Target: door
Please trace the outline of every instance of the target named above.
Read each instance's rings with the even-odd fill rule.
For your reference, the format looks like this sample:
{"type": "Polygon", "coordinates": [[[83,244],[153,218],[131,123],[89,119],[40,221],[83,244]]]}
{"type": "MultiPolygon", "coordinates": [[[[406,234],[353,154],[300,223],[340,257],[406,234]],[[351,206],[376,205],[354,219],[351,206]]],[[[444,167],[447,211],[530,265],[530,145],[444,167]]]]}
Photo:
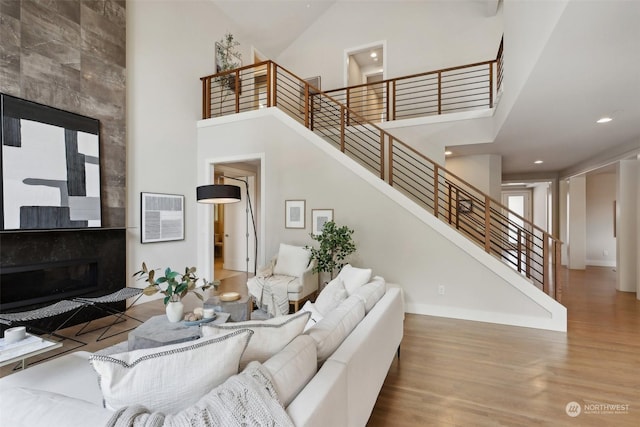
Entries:
{"type": "MultiPolygon", "coordinates": [[[[251,216],[248,208],[247,195],[244,183],[236,180],[225,178],[224,183],[228,185],[238,185],[241,189],[241,198],[240,202],[227,204],[224,205],[224,242],[223,249],[224,257],[223,268],[227,270],[254,272],[254,256],[255,250],[253,225],[251,223],[251,216]]],[[[255,177],[250,176],[248,177],[240,177],[238,179],[247,180],[251,199],[255,202],[255,177]]]]}
{"type": "Polygon", "coordinates": [[[510,191],[502,193],[502,202],[509,210],[506,215],[508,220],[508,243],[502,256],[519,271],[528,273],[530,265],[529,261],[532,254],[533,244],[534,243],[530,234],[531,230],[526,224],[524,220],[531,221],[531,193],[527,190],[521,191],[510,191]]]}

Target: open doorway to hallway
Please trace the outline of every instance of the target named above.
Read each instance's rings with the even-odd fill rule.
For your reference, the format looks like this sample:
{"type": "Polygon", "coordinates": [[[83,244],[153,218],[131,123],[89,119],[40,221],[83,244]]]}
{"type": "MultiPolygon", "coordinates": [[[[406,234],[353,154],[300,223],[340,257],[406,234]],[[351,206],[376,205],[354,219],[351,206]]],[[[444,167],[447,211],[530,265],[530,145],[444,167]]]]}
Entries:
{"type": "Polygon", "coordinates": [[[382,82],[386,75],[386,42],[381,41],[345,50],[344,75],[345,86],[353,88],[348,91],[347,102],[350,108],[361,115],[370,122],[380,122],[385,120],[384,113],[385,109],[386,87],[382,82]]]}
{"type": "Polygon", "coordinates": [[[213,182],[239,186],[241,190],[241,202],[215,205],[213,220],[213,254],[214,277],[219,280],[239,275],[255,274],[255,267],[257,263],[256,233],[260,206],[260,193],[258,184],[260,173],[260,160],[249,160],[241,162],[215,163],[213,182]]]}

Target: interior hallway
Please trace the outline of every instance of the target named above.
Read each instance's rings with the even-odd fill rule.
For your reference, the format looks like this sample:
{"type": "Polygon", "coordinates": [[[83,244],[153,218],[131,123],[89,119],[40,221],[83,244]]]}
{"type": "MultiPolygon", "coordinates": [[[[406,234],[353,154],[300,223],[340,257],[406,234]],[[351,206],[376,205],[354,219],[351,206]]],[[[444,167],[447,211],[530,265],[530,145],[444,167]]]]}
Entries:
{"type": "Polygon", "coordinates": [[[583,271],[563,271],[564,284],[562,302],[568,309],[568,333],[564,333],[408,314],[406,320],[400,360],[394,360],[368,425],[373,427],[386,426],[587,426],[640,426],[640,302],[633,293],[624,293],[615,291],[615,272],[610,268],[590,267],[583,271]],[[581,404],[582,413],[574,418],[567,415],[566,407],[571,401],[581,404]],[[608,413],[597,404],[617,404],[618,414],[608,413]]]}

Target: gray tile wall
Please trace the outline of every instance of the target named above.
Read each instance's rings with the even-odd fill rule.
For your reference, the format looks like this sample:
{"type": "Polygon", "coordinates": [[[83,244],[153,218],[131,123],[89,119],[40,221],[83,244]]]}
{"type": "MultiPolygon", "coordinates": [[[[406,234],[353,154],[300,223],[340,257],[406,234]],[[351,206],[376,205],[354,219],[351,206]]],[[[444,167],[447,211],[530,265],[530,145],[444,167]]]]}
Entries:
{"type": "Polygon", "coordinates": [[[126,54],[125,0],[0,0],[0,92],[98,119],[101,123],[101,149],[102,227],[124,227],[126,195],[125,183],[126,157],[125,134],[126,54]]]}

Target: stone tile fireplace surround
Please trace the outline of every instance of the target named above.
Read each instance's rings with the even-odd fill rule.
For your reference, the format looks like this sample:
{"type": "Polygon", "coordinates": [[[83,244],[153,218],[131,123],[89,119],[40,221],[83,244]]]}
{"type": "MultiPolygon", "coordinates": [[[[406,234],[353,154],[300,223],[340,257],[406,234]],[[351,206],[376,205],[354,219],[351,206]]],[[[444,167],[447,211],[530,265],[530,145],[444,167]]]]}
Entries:
{"type": "MultiPolygon", "coordinates": [[[[0,232],[0,310],[4,312],[29,310],[51,304],[61,300],[81,296],[89,297],[105,295],[126,286],[126,230],[122,228],[102,228],[97,229],[0,232]],[[14,286],[23,286],[18,291],[14,286]],[[42,279],[49,283],[40,283],[42,279]]],[[[85,309],[69,324],[77,324],[105,315],[97,310],[85,309]]],[[[37,325],[46,329],[52,324],[59,323],[60,319],[41,320],[37,325]]],[[[124,309],[124,302],[113,304],[114,308],[124,309]]]]}

